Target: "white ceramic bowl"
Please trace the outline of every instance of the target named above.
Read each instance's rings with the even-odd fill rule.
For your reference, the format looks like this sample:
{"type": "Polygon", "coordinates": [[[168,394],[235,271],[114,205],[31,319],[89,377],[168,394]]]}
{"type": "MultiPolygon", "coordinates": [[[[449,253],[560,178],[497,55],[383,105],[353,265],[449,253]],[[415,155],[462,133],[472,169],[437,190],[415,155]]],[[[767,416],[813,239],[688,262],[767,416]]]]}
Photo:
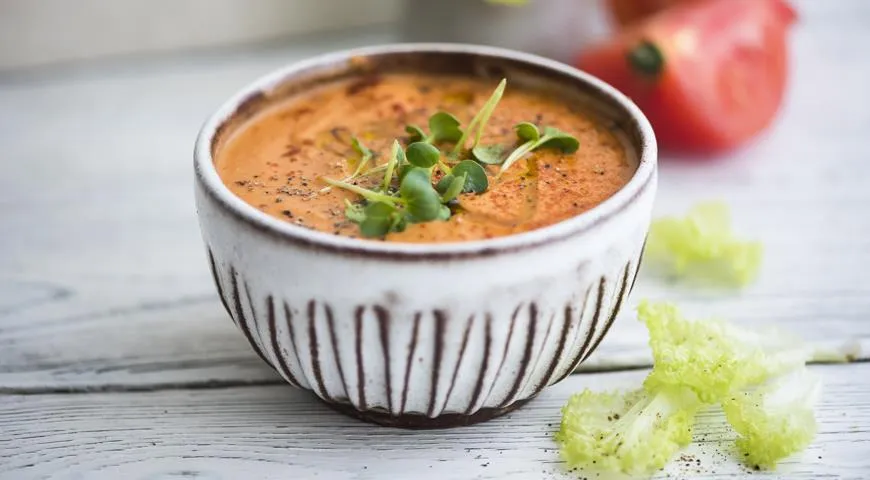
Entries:
{"type": "Polygon", "coordinates": [[[202,127],[195,149],[195,188],[198,217],[218,292],[228,312],[256,352],[290,384],[308,390],[342,412],[376,423],[409,427],[438,427],[471,424],[512,410],[573,371],[600,344],[632,288],[640,262],[656,188],[656,145],[651,127],[636,106],[610,86],[567,65],[531,55],[491,47],[439,44],[400,44],[366,48],[326,55],[288,66],[249,85],[223,105],[202,127]],[[224,186],[213,165],[213,154],[233,131],[264,107],[320,83],[352,75],[398,70],[465,74],[508,79],[510,85],[540,84],[586,106],[622,136],[640,163],[632,179],[616,194],[586,213],[542,229],[496,239],[449,244],[411,245],[352,239],[314,231],[273,218],[242,201],[224,186]]]}

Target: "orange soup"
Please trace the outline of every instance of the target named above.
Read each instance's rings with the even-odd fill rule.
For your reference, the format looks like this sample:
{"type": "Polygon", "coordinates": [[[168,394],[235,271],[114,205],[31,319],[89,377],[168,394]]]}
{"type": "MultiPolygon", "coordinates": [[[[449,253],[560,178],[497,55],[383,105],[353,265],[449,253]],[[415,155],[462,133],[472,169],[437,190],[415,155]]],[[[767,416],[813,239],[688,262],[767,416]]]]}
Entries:
{"type": "MultiPolygon", "coordinates": [[[[373,191],[383,187],[384,194],[398,189],[398,179],[386,187],[384,172],[396,139],[404,149],[411,141],[405,127],[418,124],[426,132],[428,119],[438,111],[449,112],[465,127],[486,103],[498,82],[464,77],[402,74],[386,74],[333,83],[280,103],[255,117],[231,136],[216,154],[216,167],[224,183],[240,198],[269,215],[310,229],[350,237],[361,237],[360,226],[347,214],[348,204],[362,208],[367,203],[358,193],[329,185],[323,179],[349,179],[347,183],[373,191]],[[354,138],[373,154],[364,169],[360,169],[361,151],[353,145],[354,138]],[[355,172],[371,172],[353,177],[355,172]]],[[[522,156],[501,173],[498,164],[482,164],[489,182],[486,191],[461,193],[448,203],[450,218],[421,222],[410,222],[377,237],[386,241],[428,243],[487,239],[537,229],[573,217],[601,203],[628,182],[637,163],[617,134],[578,106],[542,92],[508,85],[482,132],[482,143],[503,149],[505,156],[522,144],[514,127],[522,122],[555,128],[576,138],[580,145],[572,154],[551,148],[540,148],[522,156]]],[[[431,175],[433,184],[456,162],[473,156],[465,147],[456,155],[443,155],[444,172],[433,167],[431,175]]],[[[443,142],[429,141],[445,153],[453,149],[443,142]]]]}

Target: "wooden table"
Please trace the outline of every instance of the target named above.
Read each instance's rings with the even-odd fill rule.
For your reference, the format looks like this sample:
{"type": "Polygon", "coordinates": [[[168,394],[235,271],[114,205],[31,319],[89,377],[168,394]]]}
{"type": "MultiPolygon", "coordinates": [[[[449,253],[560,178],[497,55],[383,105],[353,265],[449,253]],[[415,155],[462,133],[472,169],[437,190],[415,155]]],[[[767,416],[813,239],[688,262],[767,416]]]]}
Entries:
{"type": "MultiPolygon", "coordinates": [[[[0,247],[0,477],[4,479],[232,479],[255,478],[390,479],[572,479],[559,461],[552,435],[567,396],[585,387],[605,389],[637,386],[649,361],[643,330],[628,309],[582,372],[552,388],[522,410],[488,423],[456,430],[417,432],[374,427],[333,413],[309,395],[286,386],[253,353],[222,310],[209,277],[192,201],[191,149],[200,122],[224,98],[251,79],[281,65],[326,50],[392,40],[382,32],[362,31],[276,46],[125,61],[0,75],[0,247]]],[[[794,36],[794,81],[780,123],[756,144],[717,162],[692,164],[663,160],[658,214],[683,211],[700,199],[723,199],[732,206],[739,228],[767,246],[761,280],[743,292],[701,292],[643,275],[631,302],[645,297],[675,300],[692,314],[724,317],[743,324],[775,324],[823,345],[836,346],[870,339],[870,133],[869,1],[800,1],[803,19],[794,36]]],[[[870,364],[816,366],[826,385],[818,412],[821,430],[811,448],[766,476],[787,479],[870,478],[870,364]]],[[[731,456],[731,434],[720,414],[704,414],[688,460],[673,462],[661,477],[731,478],[747,473],[731,456]]]]}

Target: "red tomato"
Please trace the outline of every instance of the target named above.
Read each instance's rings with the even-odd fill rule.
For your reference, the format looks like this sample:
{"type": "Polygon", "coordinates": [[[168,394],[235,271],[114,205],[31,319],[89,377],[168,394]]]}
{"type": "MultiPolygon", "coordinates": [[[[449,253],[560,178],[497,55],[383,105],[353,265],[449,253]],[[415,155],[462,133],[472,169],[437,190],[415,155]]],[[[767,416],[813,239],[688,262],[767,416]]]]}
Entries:
{"type": "Polygon", "coordinates": [[[685,3],[699,0],[608,0],[607,4],[611,15],[614,21],[619,25],[627,25],[647,17],[654,13],[663,10],[681,3],[685,3]]]}
{"type": "Polygon", "coordinates": [[[710,152],[725,150],[744,142],[767,127],[775,117],[782,101],[788,75],[786,34],[797,16],[785,0],[709,0],[704,2],[679,5],[632,26],[608,42],[585,50],[577,60],[578,67],[604,80],[632,98],[650,119],[661,147],[674,150],[710,152]]]}

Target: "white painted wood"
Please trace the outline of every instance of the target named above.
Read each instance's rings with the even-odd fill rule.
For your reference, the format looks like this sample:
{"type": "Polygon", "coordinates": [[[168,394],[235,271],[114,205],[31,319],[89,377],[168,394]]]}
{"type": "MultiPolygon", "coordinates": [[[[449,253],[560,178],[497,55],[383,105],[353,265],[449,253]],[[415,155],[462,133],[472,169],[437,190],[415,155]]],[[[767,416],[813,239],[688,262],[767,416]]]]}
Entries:
{"type": "MultiPolygon", "coordinates": [[[[420,478],[445,480],[476,479],[502,480],[608,478],[566,472],[551,436],[558,427],[561,407],[572,393],[584,389],[633,388],[639,384],[646,371],[576,375],[509,416],[487,423],[455,430],[409,431],[372,426],[334,413],[308,394],[283,386],[199,390],[167,390],[150,393],[113,393],[72,395],[7,396],[0,403],[0,480],[53,479],[130,480],[191,478],[212,480],[309,478],[375,480],[420,478]]],[[[817,410],[820,432],[811,446],[803,453],[784,462],[773,475],[753,473],[752,477],[788,479],[866,479],[870,468],[870,383],[854,381],[856,377],[870,378],[870,364],[814,368],[826,384],[817,410]]],[[[747,473],[731,452],[733,437],[721,413],[709,412],[701,415],[693,444],[685,453],[692,461],[674,461],[658,478],[734,478],[747,473]]]]}
{"type": "MultiPolygon", "coordinates": [[[[391,41],[391,35],[359,33],[280,48],[166,58],[36,74],[0,75],[0,141],[4,173],[0,177],[0,388],[93,388],[180,383],[273,381],[277,378],[258,361],[220,308],[207,268],[193,209],[191,155],[194,136],[205,116],[240,86],[282,64],[326,50],[391,41]]],[[[831,345],[870,337],[870,281],[865,277],[870,269],[870,179],[863,173],[870,150],[864,134],[870,119],[866,103],[870,72],[848,46],[870,43],[870,33],[848,15],[870,14],[863,1],[800,4],[803,20],[794,35],[795,80],[779,124],[754,145],[720,160],[697,165],[663,158],[658,213],[681,212],[697,201],[716,197],[730,203],[740,230],[764,242],[767,251],[760,281],[743,292],[700,292],[643,274],[630,303],[645,297],[676,300],[694,315],[718,315],[739,322],[777,324],[815,341],[831,345]]],[[[629,313],[620,318],[587,367],[634,365],[647,363],[644,330],[629,313]]]]}
{"type": "Polygon", "coordinates": [[[400,0],[81,0],[0,0],[0,70],[31,67],[117,55],[123,55],[270,40],[291,44],[300,40],[283,38],[289,35],[339,29],[394,21],[398,16],[400,0]]]}
{"type": "MultiPolygon", "coordinates": [[[[463,478],[578,478],[560,473],[549,439],[560,408],[569,394],[588,384],[598,387],[635,384],[643,372],[574,376],[513,416],[461,431],[414,433],[375,428],[336,416],[302,393],[280,385],[276,375],[264,367],[226,317],[214,292],[193,211],[191,157],[194,136],[203,118],[232,92],[257,76],[293,60],[336,48],[391,41],[391,34],[365,32],[280,47],[120,62],[26,74],[0,74],[0,456],[0,479],[59,478],[175,479],[188,470],[206,479],[263,478],[463,478]],[[10,394],[92,390],[121,391],[104,393],[16,395],[10,394]]],[[[630,304],[644,297],[673,299],[695,315],[718,315],[746,324],[773,323],[826,346],[870,338],[870,214],[870,179],[867,175],[870,73],[861,48],[870,44],[870,1],[797,2],[803,18],[794,35],[795,78],[780,123],[754,145],[706,165],[663,161],[657,213],[681,212],[700,199],[722,198],[732,206],[740,230],[763,241],[767,251],[760,281],[743,292],[706,292],[664,282],[645,271],[630,304]]],[[[867,478],[870,437],[866,364],[818,367],[829,385],[819,411],[821,432],[812,449],[782,468],[781,478],[867,478]]],[[[648,360],[643,329],[628,314],[620,318],[587,367],[643,365],[648,360]]],[[[702,462],[702,478],[732,478],[743,474],[738,465],[714,460],[702,462]]],[[[724,434],[721,421],[712,419],[701,437],[712,440],[724,434]]],[[[673,466],[675,479],[698,475],[673,466]]]]}

